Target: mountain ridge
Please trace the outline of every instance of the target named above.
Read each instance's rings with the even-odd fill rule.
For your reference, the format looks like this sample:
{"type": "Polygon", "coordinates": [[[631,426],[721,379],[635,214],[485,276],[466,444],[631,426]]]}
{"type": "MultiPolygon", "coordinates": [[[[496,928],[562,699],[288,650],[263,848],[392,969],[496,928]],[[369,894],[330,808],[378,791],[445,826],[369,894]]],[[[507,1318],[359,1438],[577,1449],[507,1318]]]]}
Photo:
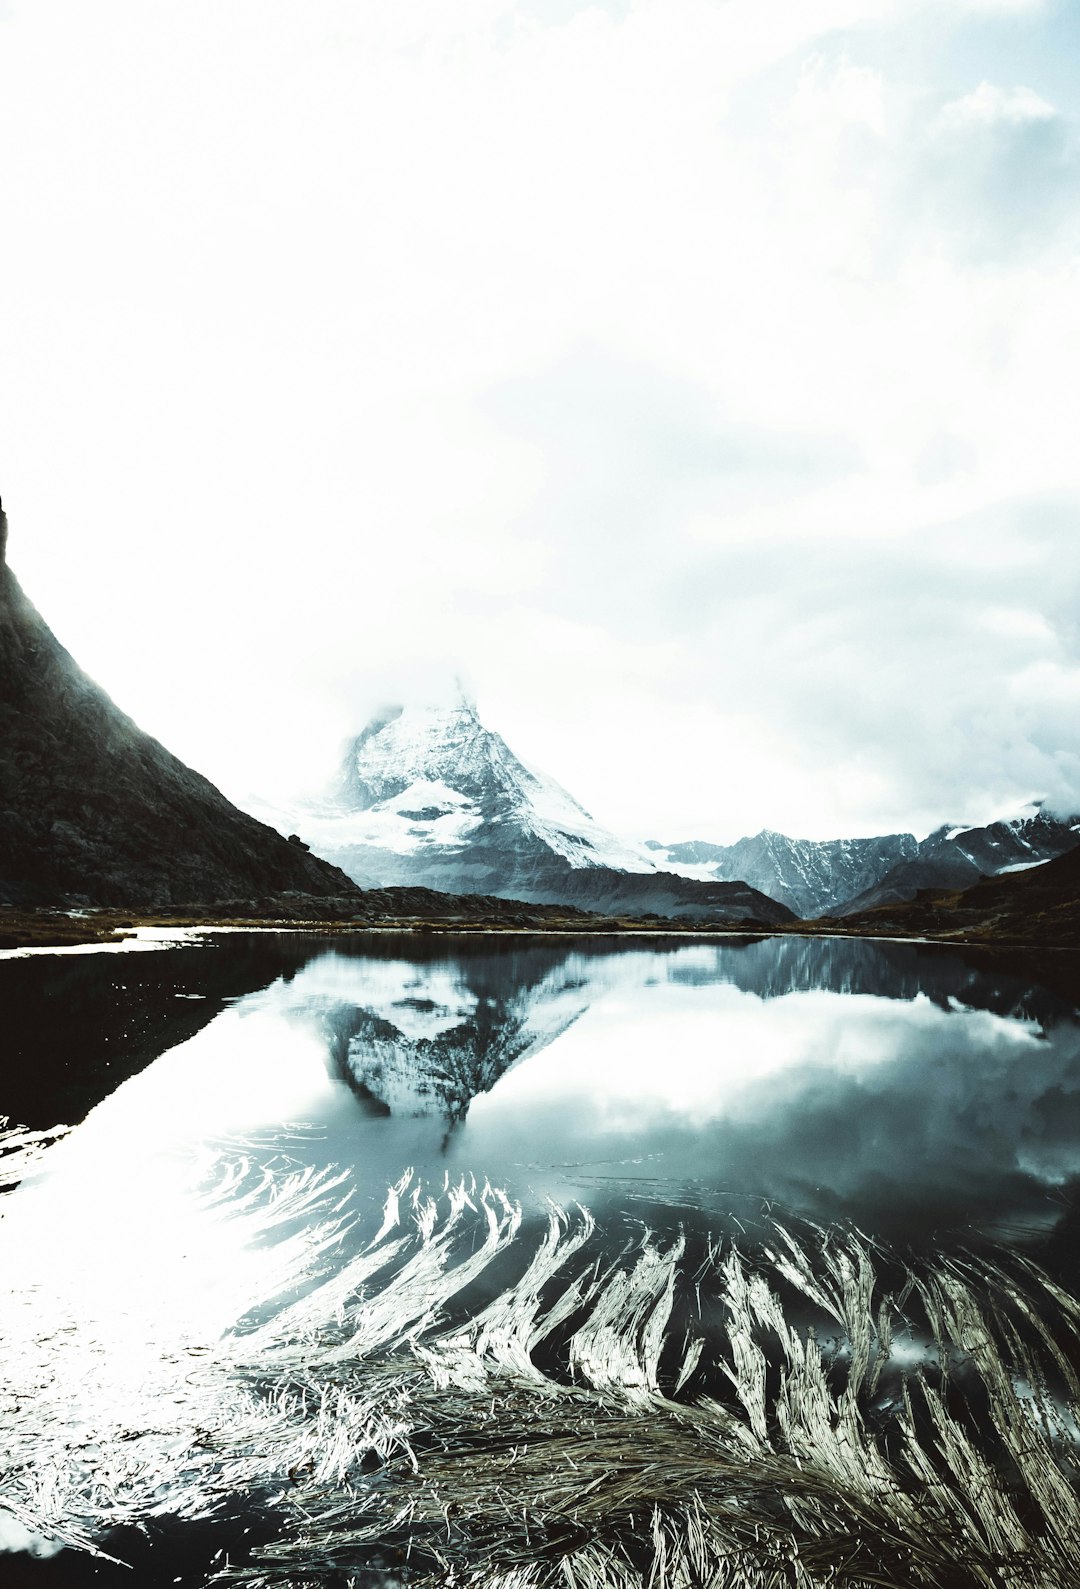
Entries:
{"type": "Polygon", "coordinates": [[[971,943],[1018,942],[1075,948],[1080,945],[1080,848],[1075,847],[1044,863],[981,879],[962,890],[921,889],[912,899],[879,906],[843,917],[822,920],[822,931],[830,931],[834,920],[841,930],[879,935],[932,936],[971,943]]]}
{"type": "Polygon", "coordinates": [[[1056,819],[1036,805],[1033,810],[1010,820],[979,826],[943,825],[921,841],[909,833],[854,839],[798,840],[768,829],[725,846],[694,840],[667,846],[648,840],[648,848],[690,876],[724,878],[736,875],[789,906],[801,919],[842,916],[912,899],[920,889],[969,887],[985,875],[997,875],[1019,867],[1037,865],[1067,852],[1080,842],[1075,818],[1056,819]]]}
{"type": "Polygon", "coordinates": [[[127,908],[214,901],[238,895],[285,893],[356,900],[360,894],[350,879],[281,834],[238,809],[204,776],[187,766],[138,726],[81,670],[25,594],[7,562],[7,519],[0,505],[0,904],[33,908],[55,905],[115,905],[127,908]]]}

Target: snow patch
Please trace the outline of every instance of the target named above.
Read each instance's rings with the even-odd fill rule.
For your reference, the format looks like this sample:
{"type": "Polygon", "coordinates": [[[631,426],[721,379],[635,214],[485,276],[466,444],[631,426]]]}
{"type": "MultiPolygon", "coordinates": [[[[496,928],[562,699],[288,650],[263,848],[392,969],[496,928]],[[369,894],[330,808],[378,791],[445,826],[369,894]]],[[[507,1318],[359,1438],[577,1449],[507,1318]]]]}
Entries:
{"type": "Polygon", "coordinates": [[[529,781],[522,792],[525,796],[520,813],[523,825],[557,854],[562,855],[575,867],[603,866],[627,872],[653,873],[659,870],[655,863],[599,826],[573,798],[553,780],[520,761],[517,766],[526,774],[529,781]]]}
{"type": "Polygon", "coordinates": [[[684,862],[662,859],[662,870],[666,873],[670,873],[698,881],[712,883],[719,880],[720,862],[698,863],[684,862]]]}

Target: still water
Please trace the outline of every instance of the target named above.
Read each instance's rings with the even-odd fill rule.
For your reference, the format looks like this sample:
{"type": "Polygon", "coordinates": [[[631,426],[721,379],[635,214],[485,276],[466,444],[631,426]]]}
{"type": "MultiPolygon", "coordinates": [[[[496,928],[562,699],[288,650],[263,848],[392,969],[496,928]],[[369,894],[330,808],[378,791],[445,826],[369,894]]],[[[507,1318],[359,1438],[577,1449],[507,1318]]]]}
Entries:
{"type": "Polygon", "coordinates": [[[767,1199],[819,1219],[852,1219],[871,1232],[912,1244],[973,1228],[1046,1234],[1070,1219],[1080,1165],[1080,1016],[1072,986],[1072,957],[1030,966],[927,945],[795,938],[665,947],[560,941],[263,938],[245,935],[135,956],[46,957],[0,964],[0,994],[10,1046],[0,1110],[20,1125],[83,1121],[53,1161],[58,1179],[72,1161],[94,1182],[114,1163],[129,1177],[242,1138],[258,1156],[350,1164],[373,1201],[409,1166],[428,1179],[468,1170],[523,1198],[581,1199],[594,1208],[642,1203],[721,1209],[767,1199]]]}
{"type": "MultiPolygon", "coordinates": [[[[41,956],[0,962],[0,995],[7,1050],[0,1113],[28,1126],[74,1125],[2,1206],[0,1264],[16,1299],[5,1332],[38,1396],[54,1398],[49,1435],[101,1421],[95,1399],[164,1394],[172,1381],[160,1366],[220,1335],[296,1283],[305,1242],[314,1242],[295,1194],[279,1230],[266,1215],[278,1185],[312,1176],[312,1220],[325,1219],[328,1176],[368,1234],[378,1223],[390,1185],[492,1187],[528,1213],[583,1204],[614,1241],[633,1229],[753,1232],[773,1216],[853,1226],[896,1251],[951,1250],[996,1240],[1032,1252],[1074,1286],[1080,1155],[1080,1008],[1072,956],[1026,960],[913,944],[786,938],[689,943],[221,934],[188,946],[121,955],[41,956]],[[35,1367],[35,1342],[74,1343],[35,1367]]],[[[41,1584],[84,1581],[56,1575],[70,1552],[32,1564],[41,1584]]],[[[0,1508],[0,1547],[28,1543],[17,1521],[0,1508]]],[[[319,1249],[323,1272],[337,1261],[329,1237],[319,1249]]]]}

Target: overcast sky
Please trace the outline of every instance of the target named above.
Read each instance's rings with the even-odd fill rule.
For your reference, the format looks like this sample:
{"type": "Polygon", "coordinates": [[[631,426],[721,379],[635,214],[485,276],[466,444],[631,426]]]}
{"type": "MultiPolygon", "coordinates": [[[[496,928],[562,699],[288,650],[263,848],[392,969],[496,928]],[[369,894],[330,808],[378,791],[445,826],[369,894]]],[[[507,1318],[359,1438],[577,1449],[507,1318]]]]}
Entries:
{"type": "Polygon", "coordinates": [[[614,829],[636,837],[730,839],[766,826],[818,838],[987,819],[1038,795],[1080,809],[1080,3],[1076,0],[143,0],[0,0],[0,489],[11,518],[10,561],[64,643],[135,719],[235,795],[316,782],[372,706],[467,678],[485,720],[614,829]]]}

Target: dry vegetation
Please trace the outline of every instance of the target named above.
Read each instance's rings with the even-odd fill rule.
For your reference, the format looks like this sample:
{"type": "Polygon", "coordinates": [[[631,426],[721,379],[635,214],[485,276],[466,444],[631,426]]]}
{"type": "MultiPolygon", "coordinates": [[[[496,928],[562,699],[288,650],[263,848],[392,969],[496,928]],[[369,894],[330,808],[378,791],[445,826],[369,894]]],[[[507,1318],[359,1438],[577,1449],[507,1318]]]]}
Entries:
{"type": "Polygon", "coordinates": [[[432,895],[437,903],[420,912],[401,900],[373,901],[366,914],[332,912],[311,914],[313,901],[301,897],[289,903],[289,914],[279,900],[261,909],[239,902],[217,907],[134,912],[102,910],[31,912],[0,908],[0,949],[63,947],[118,942],[141,927],[188,929],[226,928],[339,935],[374,930],[413,933],[530,934],[549,933],[597,936],[620,934],[690,938],[738,935],[775,930],[738,922],[713,924],[656,917],[608,917],[577,911],[571,907],[533,906],[478,897],[466,910],[461,899],[432,895]]]}
{"type": "MultiPolygon", "coordinates": [[[[1080,1579],[1080,1465],[1077,1450],[1080,1303],[1017,1256],[952,1256],[910,1268],[860,1235],[777,1221],[735,1245],[691,1230],[661,1238],[644,1230],[621,1248],[582,1210],[528,1217],[498,1189],[464,1182],[431,1195],[407,1176],[389,1193],[380,1230],[368,1235],[351,1211],[346,1172],[261,1177],[239,1153],[204,1195],[279,1254],[272,1289],[238,1327],[214,1342],[194,1342],[158,1369],[142,1400],[115,1410],[87,1395],[77,1319],[42,1336],[26,1325],[41,1301],[14,1284],[5,1322],[1,1508],[37,1535],[96,1550],[115,1526],[164,1515],[197,1521],[242,1502],[271,1526],[272,1540],[222,1578],[246,1586],[338,1586],[388,1572],[390,1581],[505,1589],[714,1586],[718,1589],[1057,1589],[1080,1579]]],[[[48,1151],[46,1139],[8,1134],[8,1181],[48,1151]]]]}

